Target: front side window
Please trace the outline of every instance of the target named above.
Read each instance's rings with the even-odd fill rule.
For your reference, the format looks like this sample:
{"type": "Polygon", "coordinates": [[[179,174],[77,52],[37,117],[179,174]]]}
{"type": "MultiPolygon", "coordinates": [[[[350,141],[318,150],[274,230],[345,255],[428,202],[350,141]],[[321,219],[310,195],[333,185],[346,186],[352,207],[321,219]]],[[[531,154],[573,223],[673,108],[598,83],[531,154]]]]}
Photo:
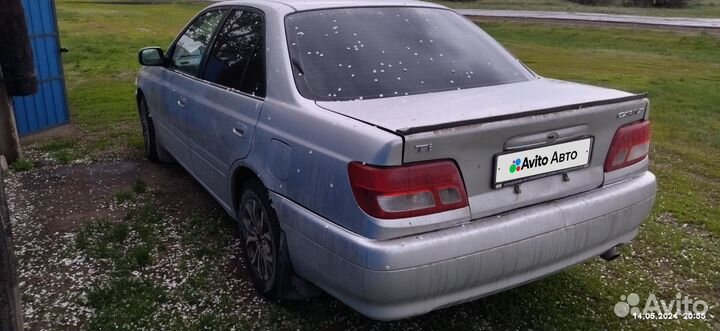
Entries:
{"type": "Polygon", "coordinates": [[[171,59],[171,65],[178,70],[194,76],[198,75],[205,51],[210,43],[214,31],[225,13],[221,10],[206,12],[200,16],[189,26],[176,43],[171,59]]]}
{"type": "Polygon", "coordinates": [[[335,101],[378,98],[472,88],[526,81],[535,76],[476,25],[454,12],[441,9],[409,7],[371,7],[322,10],[300,12],[287,16],[285,24],[295,81],[299,91],[305,98],[321,101],[335,101]]]}
{"type": "Polygon", "coordinates": [[[263,33],[263,21],[261,15],[252,11],[240,10],[235,10],[229,16],[226,22],[220,29],[216,38],[215,44],[209,55],[205,69],[205,79],[209,81],[253,95],[261,97],[265,96],[265,87],[263,33]]]}

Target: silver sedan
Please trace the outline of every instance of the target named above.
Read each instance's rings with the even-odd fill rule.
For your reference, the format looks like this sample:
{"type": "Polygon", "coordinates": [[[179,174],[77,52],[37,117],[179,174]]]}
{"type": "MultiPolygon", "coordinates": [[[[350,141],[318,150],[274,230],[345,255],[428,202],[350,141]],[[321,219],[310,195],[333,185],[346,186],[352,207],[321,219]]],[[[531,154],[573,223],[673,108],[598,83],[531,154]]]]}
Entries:
{"type": "Polygon", "coordinates": [[[277,300],[307,297],[322,289],[368,317],[383,320],[404,318],[478,298],[530,282],[597,256],[610,260],[618,255],[617,246],[632,240],[653,206],[657,180],[648,170],[650,131],[647,96],[539,77],[476,25],[444,6],[414,1],[247,0],[216,3],[195,16],[165,52],[159,47],[144,48],[138,55],[143,66],[137,78],[137,101],[144,135],[146,158],[156,162],[179,162],[238,222],[251,275],[258,292],[277,300]]]}

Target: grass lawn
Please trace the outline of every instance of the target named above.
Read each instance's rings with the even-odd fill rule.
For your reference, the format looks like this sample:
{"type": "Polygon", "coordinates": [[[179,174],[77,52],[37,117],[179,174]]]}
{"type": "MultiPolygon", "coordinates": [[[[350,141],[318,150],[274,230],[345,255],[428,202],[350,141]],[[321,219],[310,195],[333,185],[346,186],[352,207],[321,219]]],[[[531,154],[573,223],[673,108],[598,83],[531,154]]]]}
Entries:
{"type": "MultiPolygon", "coordinates": [[[[652,104],[653,141],[652,168],[659,180],[659,190],[655,209],[634,243],[621,249],[625,255],[609,264],[598,259],[534,283],[480,300],[387,325],[369,321],[328,296],[287,307],[266,303],[259,299],[237,300],[239,296],[253,296],[249,293],[217,289],[230,275],[222,268],[191,269],[199,258],[204,266],[213,266],[228,255],[233,240],[225,234],[230,228],[221,216],[197,216],[171,222],[151,205],[139,205],[121,223],[91,222],[76,235],[74,248],[108,275],[86,286],[85,304],[94,310],[94,317],[83,323],[85,328],[135,330],[140,322],[147,329],[197,330],[202,328],[227,329],[231,326],[273,329],[352,329],[356,328],[451,329],[720,329],[720,166],[720,76],[720,41],[715,37],[702,34],[595,27],[570,27],[551,24],[479,23],[533,69],[543,76],[649,93],[652,104]],[[622,295],[635,292],[644,300],[652,292],[660,299],[672,300],[678,292],[707,301],[711,306],[707,320],[644,321],[616,317],[612,310],[622,295]],[[178,248],[190,251],[182,265],[193,271],[181,286],[168,288],[147,273],[158,266],[168,232],[178,239],[178,248]],[[251,302],[262,302],[263,310],[245,314],[251,302]],[[167,307],[193,307],[177,312],[167,307]]],[[[182,26],[202,5],[147,5],[87,4],[60,2],[58,6],[62,44],[71,50],[64,58],[73,121],[82,131],[80,136],[38,142],[35,147],[62,161],[72,162],[73,158],[102,159],[109,156],[131,158],[140,157],[141,139],[133,95],[137,49],[150,45],[166,46],[182,26]]],[[[137,183],[125,193],[114,196],[117,204],[132,200],[147,193],[144,184],[137,183]]]]}
{"type": "Polygon", "coordinates": [[[47,144],[37,144],[40,151],[49,154],[65,164],[77,159],[86,159],[90,160],[139,157],[142,146],[142,139],[139,129],[135,102],[133,98],[135,76],[139,68],[136,52],[142,47],[152,45],[167,47],[185,23],[206,4],[148,5],[139,4],[117,5],[96,5],[60,1],[57,5],[62,46],[71,49],[63,58],[73,122],[79,126],[79,132],[47,144]]]}
{"type": "Polygon", "coordinates": [[[458,8],[520,10],[557,11],[588,12],[654,16],[698,17],[720,17],[720,0],[691,0],[687,7],[674,9],[654,8],[645,8],[625,7],[621,5],[622,1],[612,1],[609,5],[597,6],[582,5],[565,0],[478,0],[467,2],[445,1],[432,1],[451,7],[458,8]]]}

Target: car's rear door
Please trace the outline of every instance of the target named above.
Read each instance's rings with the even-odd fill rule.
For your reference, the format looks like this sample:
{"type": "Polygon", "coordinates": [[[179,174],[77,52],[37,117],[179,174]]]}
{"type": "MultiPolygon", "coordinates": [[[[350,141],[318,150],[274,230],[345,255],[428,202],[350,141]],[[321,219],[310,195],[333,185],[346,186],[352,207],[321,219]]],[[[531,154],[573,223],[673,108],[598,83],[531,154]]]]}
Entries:
{"type": "Polygon", "coordinates": [[[189,135],[193,171],[201,182],[220,200],[228,200],[230,195],[227,176],[233,163],[247,155],[250,149],[255,125],[259,117],[265,94],[264,35],[263,15],[259,10],[243,7],[232,10],[218,31],[204,64],[203,81],[190,82],[188,88],[195,91],[195,97],[188,103],[189,135]]]}
{"type": "Polygon", "coordinates": [[[199,82],[200,70],[215,31],[227,13],[227,9],[215,9],[200,14],[189,24],[170,49],[168,53],[168,70],[164,70],[162,101],[163,106],[159,114],[153,114],[153,117],[160,117],[159,130],[160,138],[164,147],[170,151],[176,159],[188,169],[192,168],[192,160],[188,144],[189,122],[189,111],[194,99],[198,97],[195,85],[199,82]]]}

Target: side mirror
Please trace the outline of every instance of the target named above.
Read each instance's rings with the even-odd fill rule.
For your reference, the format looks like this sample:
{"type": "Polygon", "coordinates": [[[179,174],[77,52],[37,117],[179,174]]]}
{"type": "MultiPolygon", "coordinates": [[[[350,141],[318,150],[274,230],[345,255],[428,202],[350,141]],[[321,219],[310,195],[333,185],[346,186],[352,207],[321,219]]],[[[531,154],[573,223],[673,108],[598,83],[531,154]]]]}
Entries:
{"type": "Polygon", "coordinates": [[[160,66],[164,65],[165,61],[164,55],[162,49],[158,47],[147,47],[140,50],[138,56],[139,63],[144,66],[160,66]]]}

